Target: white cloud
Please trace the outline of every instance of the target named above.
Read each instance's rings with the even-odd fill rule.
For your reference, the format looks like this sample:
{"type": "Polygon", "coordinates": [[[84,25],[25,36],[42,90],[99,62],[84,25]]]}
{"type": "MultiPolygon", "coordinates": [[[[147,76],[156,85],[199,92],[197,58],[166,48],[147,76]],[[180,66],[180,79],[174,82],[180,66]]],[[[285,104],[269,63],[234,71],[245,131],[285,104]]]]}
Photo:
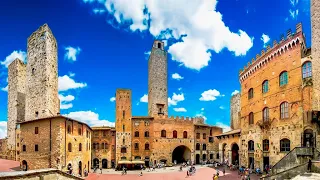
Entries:
{"type": "Polygon", "coordinates": [[[181,87],[177,89],[180,91],[183,89],[181,87]]]}
{"type": "Polygon", "coordinates": [[[206,116],[203,115],[205,114],[200,113],[202,114],[196,114],[196,117],[202,117],[206,122],[207,118],[206,116]]]}
{"type": "MultiPolygon", "coordinates": [[[[296,20],[298,15],[299,15],[299,11],[300,10],[296,9],[299,2],[298,0],[290,0],[290,3],[293,9],[289,9],[289,13],[293,20],[296,20]]],[[[288,19],[286,18],[285,20],[287,21],[288,19]]]]}
{"type": "Polygon", "coordinates": [[[8,85],[5,87],[1,88],[1,90],[7,92],[8,90],[8,85]]]}
{"type": "Polygon", "coordinates": [[[269,36],[265,34],[262,34],[261,40],[263,41],[264,45],[265,48],[266,46],[266,45],[270,40],[269,36]]]}
{"type": "Polygon", "coordinates": [[[74,112],[69,112],[71,113],[64,115],[66,116],[85,123],[91,126],[110,126],[114,127],[115,123],[107,120],[101,120],[99,119],[99,115],[97,113],[90,111],[78,111],[74,112]]]}
{"type": "Polygon", "coordinates": [[[201,108],[201,111],[204,111],[204,108],[201,108]]]}
{"type": "Polygon", "coordinates": [[[293,18],[291,19],[296,19],[299,14],[299,10],[298,9],[296,10],[290,10],[292,9],[289,10],[290,16],[293,18]]]}
{"type": "Polygon", "coordinates": [[[186,112],[188,111],[184,108],[173,108],[174,111],[179,112],[186,112]]]}
{"type": "Polygon", "coordinates": [[[238,94],[240,92],[238,90],[234,90],[231,94],[231,96],[238,94]]]}
{"type": "Polygon", "coordinates": [[[185,78],[181,76],[177,73],[173,73],[175,74],[172,74],[172,78],[178,80],[184,79],[185,78]]]}
{"type": "Polygon", "coordinates": [[[76,76],[75,75],[75,73],[69,72],[69,76],[72,77],[76,76]]]}
{"type": "Polygon", "coordinates": [[[18,58],[19,59],[23,61],[24,62],[26,62],[26,58],[27,56],[26,52],[20,50],[18,51],[14,50],[16,51],[14,51],[9,55],[4,59],[6,60],[0,61],[0,63],[6,67],[8,67],[11,62],[18,58]]]}
{"type": "Polygon", "coordinates": [[[85,83],[79,83],[74,81],[76,80],[74,80],[67,75],[62,76],[58,77],[58,87],[59,91],[66,91],[70,89],[72,89],[83,88],[87,86],[87,84],[85,83]]]}
{"type": "Polygon", "coordinates": [[[212,89],[205,91],[202,93],[200,98],[198,99],[201,101],[212,101],[216,100],[217,97],[221,96],[220,92],[215,89],[212,90],[212,89]]]}
{"type": "Polygon", "coordinates": [[[113,102],[117,99],[115,97],[111,97],[110,100],[112,102],[113,102]]]}
{"type": "Polygon", "coordinates": [[[144,53],[146,60],[148,60],[151,53],[151,51],[147,51],[149,52],[144,52],[144,53]]]}
{"type": "Polygon", "coordinates": [[[169,96],[168,100],[168,104],[169,106],[173,105],[173,106],[177,105],[178,102],[184,101],[185,97],[184,99],[184,94],[183,93],[179,94],[173,93],[173,95],[171,99],[169,96]]]}
{"type": "Polygon", "coordinates": [[[224,106],[220,106],[219,109],[223,109],[222,110],[226,108],[224,106]]]}
{"type": "Polygon", "coordinates": [[[140,99],[140,102],[147,103],[148,103],[148,94],[144,94],[140,99]]]}
{"type": "Polygon", "coordinates": [[[106,12],[106,10],[102,9],[95,8],[94,10],[93,8],[93,12],[96,14],[102,14],[106,12]]]}
{"type": "Polygon", "coordinates": [[[7,121],[0,121],[0,139],[5,138],[7,135],[7,121]]]}
{"type": "Polygon", "coordinates": [[[76,61],[77,57],[81,51],[81,49],[79,47],[75,48],[70,46],[65,48],[66,52],[65,55],[65,59],[72,61],[76,61]]]}
{"type": "MultiPolygon", "coordinates": [[[[211,0],[191,1],[185,4],[185,0],[166,1],[165,3],[162,1],[138,0],[105,0],[105,8],[114,18],[116,23],[125,26],[129,26],[130,31],[148,31],[156,38],[166,40],[170,39],[177,40],[182,39],[181,42],[174,43],[169,47],[168,52],[172,55],[172,59],[178,62],[188,68],[198,70],[206,66],[211,59],[211,54],[210,50],[215,51],[217,54],[225,48],[235,54],[235,56],[246,55],[247,51],[253,46],[253,40],[247,33],[240,29],[233,33],[223,21],[221,13],[216,10],[217,0],[211,0]]],[[[85,0],[88,2],[94,2],[91,0],[85,0]]]]}
{"type": "Polygon", "coordinates": [[[60,104],[60,109],[69,109],[73,107],[73,104],[71,102],[76,98],[72,95],[70,95],[64,96],[63,94],[59,94],[60,104]]]}
{"type": "Polygon", "coordinates": [[[231,129],[231,127],[220,122],[217,122],[216,125],[217,126],[222,128],[224,133],[225,132],[232,130],[231,129]]]}

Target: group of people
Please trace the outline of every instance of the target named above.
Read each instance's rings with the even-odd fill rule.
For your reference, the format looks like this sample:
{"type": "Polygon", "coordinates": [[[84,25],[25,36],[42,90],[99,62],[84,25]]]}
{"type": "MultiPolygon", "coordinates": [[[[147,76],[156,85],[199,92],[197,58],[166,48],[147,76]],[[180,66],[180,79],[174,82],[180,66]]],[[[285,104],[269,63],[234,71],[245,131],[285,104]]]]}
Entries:
{"type": "Polygon", "coordinates": [[[187,177],[190,176],[192,176],[194,173],[195,175],[196,169],[194,166],[191,166],[187,171],[187,177]]]}

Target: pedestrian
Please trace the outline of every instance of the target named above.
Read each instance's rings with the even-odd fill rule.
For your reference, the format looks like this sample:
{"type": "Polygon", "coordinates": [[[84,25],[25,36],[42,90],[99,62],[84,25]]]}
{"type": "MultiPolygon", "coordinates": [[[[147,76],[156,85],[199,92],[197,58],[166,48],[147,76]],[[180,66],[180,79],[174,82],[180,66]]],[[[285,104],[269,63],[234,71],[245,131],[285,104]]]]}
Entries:
{"type": "Polygon", "coordinates": [[[223,176],[225,176],[225,166],[223,169],[223,176]]]}
{"type": "Polygon", "coordinates": [[[311,172],[311,164],[312,166],[311,157],[308,162],[308,171],[311,172]]]}
{"type": "Polygon", "coordinates": [[[187,178],[189,175],[189,170],[187,170],[187,178]]]}
{"type": "Polygon", "coordinates": [[[102,168],[100,168],[100,174],[102,174],[102,168]]]}

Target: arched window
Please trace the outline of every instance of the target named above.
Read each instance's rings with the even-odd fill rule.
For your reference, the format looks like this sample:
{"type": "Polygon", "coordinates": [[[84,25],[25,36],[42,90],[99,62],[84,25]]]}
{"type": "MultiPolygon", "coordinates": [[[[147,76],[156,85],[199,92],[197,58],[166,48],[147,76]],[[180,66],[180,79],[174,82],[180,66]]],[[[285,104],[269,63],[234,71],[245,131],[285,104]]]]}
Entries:
{"type": "Polygon", "coordinates": [[[173,138],[177,138],[177,131],[175,129],[173,132],[173,138]]]}
{"type": "Polygon", "coordinates": [[[254,151],[254,141],[250,140],[248,143],[248,151],[254,151]]]}
{"type": "Polygon", "coordinates": [[[149,150],[150,146],[149,148],[149,143],[146,143],[145,146],[145,150],[149,150]]]}
{"type": "Polygon", "coordinates": [[[79,151],[82,151],[82,145],[83,144],[79,143],[79,151]]]}
{"type": "Polygon", "coordinates": [[[126,148],[124,147],[121,148],[121,153],[126,153],[126,148]]]}
{"type": "Polygon", "coordinates": [[[24,153],[26,150],[26,145],[23,145],[23,149],[22,147],[24,153]]]}
{"type": "Polygon", "coordinates": [[[67,130],[68,134],[71,134],[71,127],[72,126],[68,125],[67,130]]]}
{"type": "Polygon", "coordinates": [[[268,80],[265,80],[262,84],[262,92],[264,93],[268,92],[268,80]]]}
{"type": "Polygon", "coordinates": [[[163,130],[161,132],[161,137],[166,137],[166,132],[167,131],[163,130]]]}
{"type": "Polygon", "coordinates": [[[72,152],[72,144],[70,143],[68,143],[68,151],[71,152],[72,152]]]}
{"type": "Polygon", "coordinates": [[[253,88],[250,88],[248,92],[248,99],[249,99],[253,98],[254,94],[253,88]]]}
{"type": "Polygon", "coordinates": [[[203,149],[201,150],[206,150],[206,144],[203,144],[203,149]]]}
{"type": "Polygon", "coordinates": [[[279,77],[279,85],[282,86],[288,84],[288,73],[289,72],[285,71],[281,73],[279,77]]]}
{"type": "Polygon", "coordinates": [[[269,151],[269,141],[270,140],[267,139],[263,140],[263,151],[269,151]]]}
{"type": "Polygon", "coordinates": [[[139,143],[134,143],[134,148],[135,150],[139,150],[139,143]]]}
{"type": "Polygon", "coordinates": [[[187,138],[187,131],[184,131],[183,134],[183,138],[187,138]]]}
{"type": "Polygon", "coordinates": [[[99,150],[99,143],[96,143],[96,150],[99,150]]]}
{"type": "Polygon", "coordinates": [[[254,116],[253,112],[250,112],[249,115],[249,125],[254,124],[254,116]]]}
{"type": "Polygon", "coordinates": [[[139,131],[135,131],[134,135],[135,137],[139,137],[139,131]]]}
{"type": "Polygon", "coordinates": [[[268,107],[265,107],[263,110],[263,121],[268,121],[269,119],[269,111],[268,107]]]}
{"type": "Polygon", "coordinates": [[[290,140],[285,138],[286,139],[281,139],[280,142],[280,151],[283,152],[289,152],[290,150],[290,140]]]}
{"type": "Polygon", "coordinates": [[[196,139],[200,139],[200,133],[196,133],[196,139]]]}
{"type": "Polygon", "coordinates": [[[200,150],[200,144],[198,142],[196,145],[196,150],[200,150]]]}
{"type": "Polygon", "coordinates": [[[105,145],[104,143],[101,143],[101,149],[104,149],[105,145]]]}
{"type": "Polygon", "coordinates": [[[289,118],[289,114],[288,110],[289,112],[288,106],[288,102],[284,102],[280,104],[280,118],[282,119],[289,118]]]}
{"type": "Polygon", "coordinates": [[[82,129],[80,128],[78,128],[78,134],[79,136],[82,135],[82,129]]]}
{"type": "Polygon", "coordinates": [[[149,137],[149,131],[145,131],[145,137],[149,137]]]}
{"type": "Polygon", "coordinates": [[[306,62],[305,62],[302,67],[302,76],[303,78],[307,78],[312,76],[312,65],[310,61],[306,62]]]}

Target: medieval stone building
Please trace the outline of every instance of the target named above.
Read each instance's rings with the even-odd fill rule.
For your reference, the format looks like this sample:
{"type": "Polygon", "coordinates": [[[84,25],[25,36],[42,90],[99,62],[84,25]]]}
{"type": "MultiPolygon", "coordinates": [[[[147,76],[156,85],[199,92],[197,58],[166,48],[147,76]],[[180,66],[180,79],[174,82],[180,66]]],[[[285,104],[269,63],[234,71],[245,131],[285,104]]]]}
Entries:
{"type": "Polygon", "coordinates": [[[147,166],[161,162],[170,165],[174,163],[179,163],[188,161],[196,163],[206,162],[209,160],[217,160],[215,155],[218,151],[218,145],[213,136],[222,133],[222,129],[218,127],[208,125],[204,123],[204,119],[200,117],[191,118],[187,117],[168,117],[168,110],[167,53],[165,50],[163,42],[156,40],[153,45],[149,59],[148,66],[148,116],[132,116],[132,100],[131,102],[132,92],[128,89],[117,89],[116,94],[116,164],[120,165],[124,164],[128,166],[140,165],[143,164],[147,166]]]}

